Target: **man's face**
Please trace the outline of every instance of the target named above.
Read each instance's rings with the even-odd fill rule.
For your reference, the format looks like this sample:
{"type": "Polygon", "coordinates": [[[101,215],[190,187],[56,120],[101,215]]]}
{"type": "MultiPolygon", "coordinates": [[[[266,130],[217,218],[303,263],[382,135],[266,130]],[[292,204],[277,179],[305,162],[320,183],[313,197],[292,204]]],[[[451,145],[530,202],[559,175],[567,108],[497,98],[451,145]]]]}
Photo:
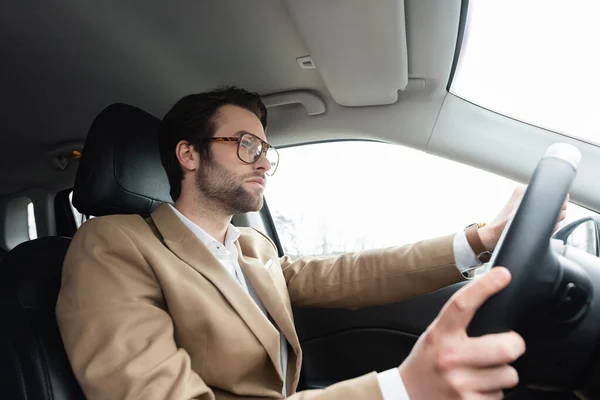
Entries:
{"type": "MultiPolygon", "coordinates": [[[[263,155],[255,164],[247,164],[241,161],[237,154],[237,142],[212,142],[211,146],[212,160],[202,160],[196,176],[196,188],[207,198],[218,204],[230,215],[261,210],[263,203],[263,196],[266,179],[265,174],[271,166],[263,155]]],[[[257,116],[249,110],[237,106],[227,105],[221,108],[216,119],[217,129],[213,137],[237,137],[246,132],[251,133],[266,141],[265,133],[261,123],[257,116]]]]}

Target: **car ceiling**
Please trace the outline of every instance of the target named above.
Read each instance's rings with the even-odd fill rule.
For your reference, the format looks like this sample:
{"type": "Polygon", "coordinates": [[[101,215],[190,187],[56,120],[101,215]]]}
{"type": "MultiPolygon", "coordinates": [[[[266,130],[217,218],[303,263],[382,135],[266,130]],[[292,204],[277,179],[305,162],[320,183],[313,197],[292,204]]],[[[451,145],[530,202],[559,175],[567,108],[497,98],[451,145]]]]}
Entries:
{"type": "MultiPolygon", "coordinates": [[[[269,109],[269,140],[278,146],[334,139],[359,138],[399,143],[493,171],[517,180],[525,181],[548,144],[563,137],[494,114],[448,94],[447,87],[454,61],[462,9],[464,14],[467,1],[456,0],[379,0],[378,7],[404,7],[409,84],[394,103],[353,107],[345,106],[336,95],[344,84],[357,86],[355,82],[336,82],[338,90],[332,94],[332,78],[318,65],[340,65],[336,51],[329,54],[312,37],[325,23],[318,18],[319,0],[296,0],[144,1],[122,1],[61,0],[52,2],[3,2],[0,23],[3,57],[1,83],[4,92],[1,116],[3,129],[0,139],[0,196],[35,188],[55,190],[69,187],[73,181],[76,162],[62,171],[53,166],[53,155],[81,145],[94,118],[104,107],[117,102],[133,104],[161,118],[180,96],[225,84],[234,84],[267,95],[300,90],[318,95],[327,112],[310,116],[298,103],[269,109]],[[317,69],[301,69],[296,58],[318,53],[317,69]],[[522,145],[524,138],[529,141],[525,149],[522,145]]],[[[575,198],[585,205],[596,207],[600,205],[600,192],[582,189],[593,179],[592,169],[600,159],[597,147],[582,144],[590,164],[581,166],[590,171],[575,186],[575,198]]],[[[372,14],[361,21],[333,26],[353,38],[358,28],[382,32],[372,14]]],[[[330,0],[319,3],[324,7],[360,7],[361,0],[330,0]]],[[[372,53],[372,72],[389,61],[384,51],[372,53]]],[[[364,86],[377,84],[377,75],[365,73],[364,86]]],[[[392,44],[402,38],[390,38],[381,47],[392,44]]],[[[356,53],[365,50],[357,40],[356,53]]]]}
{"type": "MultiPolygon", "coordinates": [[[[301,89],[318,92],[328,104],[333,102],[317,68],[310,71],[299,67],[295,58],[310,55],[283,1],[275,0],[173,1],[103,1],[60,0],[55,2],[41,2],[33,6],[24,2],[4,2],[0,16],[0,29],[2,33],[3,63],[2,86],[5,93],[2,109],[1,166],[3,171],[20,172],[0,176],[0,192],[4,194],[38,186],[70,185],[74,171],[52,171],[47,155],[58,146],[83,140],[94,117],[107,105],[117,102],[133,104],[159,117],[181,96],[223,84],[234,84],[265,94],[301,89]]],[[[459,2],[443,7],[449,10],[452,23],[440,24],[439,36],[445,43],[436,45],[433,35],[428,51],[416,50],[418,39],[425,28],[420,21],[430,14],[429,25],[440,22],[445,16],[432,14],[436,1],[412,1],[406,2],[407,29],[412,30],[413,48],[409,68],[413,75],[439,79],[445,87],[456,42],[459,2]],[[445,46],[443,63],[436,62],[437,50],[445,46]]],[[[289,118],[297,120],[298,106],[271,112],[270,136],[281,136],[274,142],[281,145],[299,140],[278,131],[277,126],[289,118]]],[[[319,131],[332,127],[340,135],[350,134],[343,123],[336,129],[335,118],[319,118],[325,121],[325,127],[318,127],[307,139],[321,139],[319,131]]]]}

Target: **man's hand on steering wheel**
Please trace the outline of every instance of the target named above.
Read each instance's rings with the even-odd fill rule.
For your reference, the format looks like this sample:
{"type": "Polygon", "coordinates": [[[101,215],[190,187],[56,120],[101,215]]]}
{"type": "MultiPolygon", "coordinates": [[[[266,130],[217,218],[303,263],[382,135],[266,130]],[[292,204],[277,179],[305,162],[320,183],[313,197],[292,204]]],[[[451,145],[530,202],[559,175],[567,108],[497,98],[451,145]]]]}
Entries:
{"type": "MultiPolygon", "coordinates": [[[[494,250],[505,227],[508,222],[516,212],[526,190],[527,186],[523,185],[515,188],[508,201],[494,219],[488,224],[478,230],[482,242],[488,251],[494,250]]],[[[568,195],[563,205],[554,230],[558,230],[560,222],[565,219],[570,196],[568,195]]]]}
{"type": "Polygon", "coordinates": [[[525,351],[525,343],[522,337],[514,331],[503,333],[485,335],[480,337],[468,337],[466,330],[477,309],[489,298],[507,286],[511,279],[510,273],[506,268],[498,267],[457,291],[445,305],[438,316],[418,340],[409,356],[399,368],[401,376],[411,400],[464,399],[503,399],[502,390],[516,386],[519,380],[517,372],[510,364],[520,357],[525,351]]]}
{"type": "Polygon", "coordinates": [[[550,146],[534,171],[526,191],[518,188],[500,214],[488,227],[488,246],[495,251],[490,261],[491,271],[465,284],[453,295],[437,317],[417,342],[410,355],[398,369],[411,399],[502,399],[503,390],[517,385],[520,374],[526,384],[544,385],[547,389],[556,391],[575,390],[589,398],[599,398],[600,386],[596,383],[600,368],[595,362],[593,350],[600,336],[600,322],[594,294],[600,292],[600,274],[596,268],[599,259],[584,252],[579,253],[572,249],[555,250],[550,240],[558,222],[564,219],[569,190],[576,176],[582,153],[570,144],[558,143],[550,146]],[[523,357],[525,346],[523,336],[530,340],[530,354],[523,357]],[[548,331],[552,334],[552,340],[547,340],[548,331]],[[535,360],[545,363],[535,366],[535,360]]]}

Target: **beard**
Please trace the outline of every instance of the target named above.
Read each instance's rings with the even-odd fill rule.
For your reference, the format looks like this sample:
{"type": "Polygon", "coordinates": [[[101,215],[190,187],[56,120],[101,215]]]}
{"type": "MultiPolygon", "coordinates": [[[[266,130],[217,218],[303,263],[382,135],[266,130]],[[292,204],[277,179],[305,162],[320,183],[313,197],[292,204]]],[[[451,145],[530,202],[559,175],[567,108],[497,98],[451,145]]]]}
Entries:
{"type": "Polygon", "coordinates": [[[263,205],[263,192],[246,190],[242,183],[247,179],[255,177],[260,177],[265,178],[263,174],[257,172],[238,177],[231,173],[226,168],[212,160],[210,160],[202,165],[196,176],[196,189],[207,199],[228,214],[237,214],[255,211],[259,211],[263,205]]]}

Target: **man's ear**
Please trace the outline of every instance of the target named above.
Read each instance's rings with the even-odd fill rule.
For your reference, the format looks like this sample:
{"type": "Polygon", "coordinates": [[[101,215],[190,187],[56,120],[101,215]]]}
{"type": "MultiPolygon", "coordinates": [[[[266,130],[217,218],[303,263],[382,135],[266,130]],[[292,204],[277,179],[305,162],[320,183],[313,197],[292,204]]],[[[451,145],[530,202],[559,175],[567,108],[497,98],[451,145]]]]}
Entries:
{"type": "Polygon", "coordinates": [[[175,150],[177,158],[181,166],[184,171],[194,171],[198,169],[200,162],[200,157],[199,153],[195,150],[194,146],[187,141],[183,140],[177,143],[177,145],[175,150]]]}

